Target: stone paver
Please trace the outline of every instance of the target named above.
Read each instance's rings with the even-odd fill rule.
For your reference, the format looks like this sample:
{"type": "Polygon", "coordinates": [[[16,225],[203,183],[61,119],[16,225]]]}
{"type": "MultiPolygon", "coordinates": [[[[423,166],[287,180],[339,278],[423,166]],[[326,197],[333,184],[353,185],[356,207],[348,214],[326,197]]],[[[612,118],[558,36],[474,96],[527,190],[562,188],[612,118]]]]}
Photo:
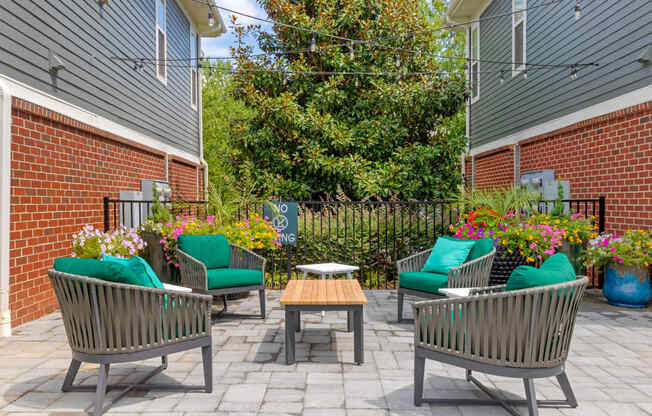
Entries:
{"type": "MultiPolygon", "coordinates": [[[[118,402],[108,413],[119,415],[190,415],[247,416],[251,415],[362,416],[507,415],[502,408],[490,406],[413,407],[413,335],[411,322],[396,323],[396,294],[390,291],[368,291],[369,304],[365,311],[365,364],[353,365],[353,335],[345,332],[346,313],[302,313],[302,332],[297,334],[296,354],[298,362],[290,366],[284,364],[284,313],[278,302],[281,292],[268,290],[268,315],[266,320],[229,317],[216,318],[212,328],[214,388],[212,394],[158,391],[133,392],[118,402]]],[[[609,307],[592,293],[582,305],[567,366],[569,376],[580,405],[578,409],[540,409],[541,416],[611,415],[619,416],[652,414],[652,310],[633,311],[609,307]]],[[[60,388],[71,357],[60,315],[55,313],[15,329],[14,337],[0,340],[0,415],[82,415],[93,409],[94,393],[61,393],[60,388]]],[[[452,398],[484,397],[473,385],[464,381],[464,370],[429,361],[426,367],[425,395],[429,397],[452,398]]],[[[203,384],[203,370],[199,350],[170,356],[169,368],[152,382],[203,384]]],[[[111,382],[127,382],[136,379],[158,362],[150,361],[111,366],[111,382]]],[[[484,382],[508,399],[523,395],[522,381],[476,374],[484,382]]],[[[536,380],[536,388],[540,399],[557,399],[563,397],[555,380],[536,380]]],[[[259,308],[256,295],[229,304],[232,313],[256,314],[259,308]]],[[[84,384],[95,384],[97,365],[83,365],[77,379],[84,384]]],[[[118,393],[109,391],[107,403],[118,393]]],[[[406,304],[406,317],[412,311],[406,304]]]]}

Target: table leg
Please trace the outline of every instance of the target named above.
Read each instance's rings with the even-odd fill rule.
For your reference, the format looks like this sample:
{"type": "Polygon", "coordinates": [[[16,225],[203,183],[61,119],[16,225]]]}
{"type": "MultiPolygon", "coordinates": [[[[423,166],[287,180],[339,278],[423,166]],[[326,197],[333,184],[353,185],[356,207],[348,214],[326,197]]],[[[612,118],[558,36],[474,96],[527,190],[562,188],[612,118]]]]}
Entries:
{"type": "Polygon", "coordinates": [[[286,309],[285,314],[285,346],[286,364],[289,365],[295,363],[295,325],[296,313],[292,311],[286,309]]]}
{"type": "MultiPolygon", "coordinates": [[[[321,273],[321,279],[324,280],[325,280],[326,276],[324,273],[321,273]]],[[[325,311],[321,311],[321,316],[322,318],[325,317],[325,311]]]]}
{"type": "Polygon", "coordinates": [[[354,315],[353,311],[349,310],[347,312],[347,332],[352,332],[354,328],[354,322],[353,317],[354,319],[354,315]]]}
{"type": "Polygon", "coordinates": [[[300,332],[301,330],[301,315],[300,311],[297,310],[295,313],[296,322],[295,323],[295,332],[300,332]]]}
{"type": "Polygon", "coordinates": [[[302,280],[306,280],[307,274],[307,272],[305,271],[303,271],[302,278],[302,280]]]}
{"type": "Polygon", "coordinates": [[[347,279],[351,280],[353,277],[352,273],[351,272],[347,272],[347,279]]]}
{"type": "Polygon", "coordinates": [[[358,365],[364,363],[364,358],[363,323],[363,311],[362,307],[354,310],[353,315],[354,313],[354,360],[358,365]]]}

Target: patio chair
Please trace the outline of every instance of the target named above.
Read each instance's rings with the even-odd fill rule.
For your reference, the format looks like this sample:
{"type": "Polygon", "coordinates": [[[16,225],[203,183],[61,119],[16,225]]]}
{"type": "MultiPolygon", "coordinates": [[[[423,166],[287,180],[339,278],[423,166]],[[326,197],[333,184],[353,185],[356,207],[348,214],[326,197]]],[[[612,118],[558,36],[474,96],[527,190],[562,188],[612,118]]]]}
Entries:
{"type": "Polygon", "coordinates": [[[107,390],[124,389],[113,399],[112,405],[131,390],[147,390],[151,389],[212,392],[212,343],[210,321],[211,296],[131,285],[49,270],[49,275],[60,307],[68,342],[72,351],[72,360],[62,386],[62,391],[96,391],[94,416],[100,415],[110,407],[104,408],[104,401],[107,390]],[[204,379],[204,386],[188,386],[173,384],[159,384],[147,383],[150,379],[167,368],[168,354],[190,350],[201,347],[202,352],[204,379]],[[108,385],[109,369],[111,364],[145,360],[161,356],[162,364],[135,383],[108,385]],[[100,364],[97,385],[72,385],[82,362],[100,364]]]}
{"type": "Polygon", "coordinates": [[[440,298],[445,296],[439,292],[439,288],[468,288],[488,286],[492,265],[496,251],[491,239],[476,240],[482,242],[482,246],[473,247],[466,262],[456,267],[452,267],[447,274],[426,272],[422,270],[433,249],[426,250],[397,261],[398,280],[397,295],[398,300],[397,313],[399,323],[403,318],[404,295],[411,295],[423,298],[440,298]]]}
{"type": "Polygon", "coordinates": [[[577,402],[565,371],[565,367],[578,309],[588,281],[586,277],[578,276],[576,280],[562,283],[505,292],[505,285],[472,290],[472,296],[419,302],[413,305],[415,328],[414,402],[417,407],[423,402],[445,405],[502,405],[512,416],[520,414],[509,405],[527,405],[530,416],[538,416],[538,406],[560,406],[577,407],[577,402]],[[433,360],[466,369],[466,379],[474,384],[489,396],[489,400],[465,399],[445,399],[423,398],[425,359],[433,360]],[[473,371],[499,376],[523,379],[527,400],[514,400],[502,398],[483,385],[472,375],[473,371]],[[533,379],[556,376],[566,400],[537,401],[533,379]]]}
{"type": "Polygon", "coordinates": [[[228,309],[226,295],[258,290],[261,316],[265,320],[266,313],[264,273],[265,269],[266,259],[240,246],[229,243],[223,235],[179,235],[176,251],[180,269],[181,285],[212,296],[223,296],[224,312],[228,309]]]}

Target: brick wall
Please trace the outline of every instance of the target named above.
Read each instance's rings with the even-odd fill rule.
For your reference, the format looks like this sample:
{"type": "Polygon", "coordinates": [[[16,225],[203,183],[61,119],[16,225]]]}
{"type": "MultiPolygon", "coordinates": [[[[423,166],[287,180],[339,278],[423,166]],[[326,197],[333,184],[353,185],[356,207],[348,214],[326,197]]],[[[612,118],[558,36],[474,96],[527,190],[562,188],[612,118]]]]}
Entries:
{"type": "MultiPolygon", "coordinates": [[[[550,133],[520,141],[520,172],[525,172],[544,169],[554,169],[556,177],[571,182],[571,196],[575,199],[593,199],[603,195],[606,197],[606,230],[612,232],[621,232],[630,228],[652,228],[652,101],[646,103],[584,121],[550,133]]],[[[514,162],[505,160],[513,154],[504,150],[476,156],[475,186],[484,187],[500,183],[510,182],[513,176],[507,166],[514,162]]]]}
{"type": "Polygon", "coordinates": [[[172,192],[172,198],[176,200],[181,200],[194,201],[199,200],[198,185],[198,176],[197,172],[200,168],[200,166],[183,160],[182,159],[170,157],[169,160],[169,181],[172,192]]]}
{"type": "Polygon", "coordinates": [[[478,189],[484,189],[497,187],[508,186],[512,184],[514,175],[513,150],[513,146],[507,146],[474,156],[475,162],[475,187],[478,189]]]}
{"type": "MultiPolygon", "coordinates": [[[[10,269],[10,303],[13,326],[35,319],[56,309],[57,304],[46,272],[56,257],[69,255],[71,250],[71,235],[87,223],[99,228],[103,227],[103,209],[102,200],[104,196],[118,197],[119,190],[140,190],[140,180],[146,178],[161,179],[165,177],[165,154],[136,145],[124,139],[93,128],[19,99],[14,99],[12,105],[11,192],[10,269]]],[[[185,186],[190,175],[185,169],[170,171],[170,178],[185,186]],[[184,179],[177,179],[174,175],[179,175],[184,179]]],[[[194,195],[197,182],[193,182],[192,191],[194,195]]]]}

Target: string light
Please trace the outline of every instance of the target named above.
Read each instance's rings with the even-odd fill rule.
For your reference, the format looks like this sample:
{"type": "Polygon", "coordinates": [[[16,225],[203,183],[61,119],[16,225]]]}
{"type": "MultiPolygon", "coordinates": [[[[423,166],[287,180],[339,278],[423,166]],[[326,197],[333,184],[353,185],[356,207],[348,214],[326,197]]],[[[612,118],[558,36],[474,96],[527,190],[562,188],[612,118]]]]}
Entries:
{"type": "Polygon", "coordinates": [[[401,59],[400,55],[397,54],[396,57],[395,61],[395,65],[396,67],[400,67],[401,65],[401,59]]]}
{"type": "Polygon", "coordinates": [[[527,65],[526,65],[523,71],[523,79],[527,80],[528,76],[528,70],[527,65]]]}
{"type": "Polygon", "coordinates": [[[355,82],[355,87],[358,88],[359,86],[359,79],[356,75],[355,82]]]}
{"type": "Polygon", "coordinates": [[[500,73],[500,83],[501,85],[504,84],[505,80],[505,76],[504,75],[505,71],[503,70],[501,70],[500,73]]]}
{"type": "Polygon", "coordinates": [[[315,51],[316,53],[316,42],[314,34],[313,34],[310,46],[310,51],[314,53],[315,51]]]}
{"type": "Polygon", "coordinates": [[[581,7],[580,0],[576,0],[576,3],[574,8],[575,12],[575,20],[577,21],[580,19],[581,15],[581,7]]]}
{"type": "Polygon", "coordinates": [[[576,66],[573,66],[571,69],[571,74],[570,76],[571,80],[576,80],[578,76],[578,70],[576,66]]]}
{"type": "Polygon", "coordinates": [[[350,60],[354,60],[355,59],[354,52],[354,48],[352,44],[349,48],[349,56],[350,60]]]}
{"type": "Polygon", "coordinates": [[[208,13],[208,23],[210,27],[213,27],[215,24],[215,19],[212,11],[211,8],[209,8],[208,13]]]}

